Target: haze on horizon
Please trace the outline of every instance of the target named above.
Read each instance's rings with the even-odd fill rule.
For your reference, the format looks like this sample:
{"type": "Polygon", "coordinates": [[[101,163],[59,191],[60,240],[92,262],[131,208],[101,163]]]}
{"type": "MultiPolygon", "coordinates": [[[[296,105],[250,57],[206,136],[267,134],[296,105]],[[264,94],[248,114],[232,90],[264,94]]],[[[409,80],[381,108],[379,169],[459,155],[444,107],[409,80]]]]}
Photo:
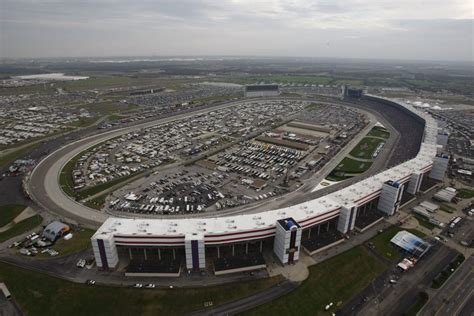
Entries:
{"type": "Polygon", "coordinates": [[[0,0],[0,58],[143,56],[227,55],[240,56],[283,56],[428,60],[473,61],[473,6],[471,0],[313,0],[268,0],[264,1],[236,0],[204,1],[182,0],[22,0],[0,0]]]}

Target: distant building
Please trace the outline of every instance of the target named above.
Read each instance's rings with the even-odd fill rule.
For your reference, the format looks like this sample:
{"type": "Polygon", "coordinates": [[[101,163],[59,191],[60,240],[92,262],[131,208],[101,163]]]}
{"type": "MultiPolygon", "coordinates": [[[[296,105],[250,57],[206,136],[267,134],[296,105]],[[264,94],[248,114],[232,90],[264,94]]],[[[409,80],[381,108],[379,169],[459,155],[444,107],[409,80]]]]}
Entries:
{"type": "Polygon", "coordinates": [[[70,231],[70,227],[67,225],[58,221],[54,221],[47,225],[43,232],[42,236],[47,239],[51,241],[55,241],[70,231]]]}
{"type": "Polygon", "coordinates": [[[276,96],[280,95],[279,85],[272,85],[268,84],[270,85],[249,85],[245,86],[245,97],[261,97],[272,96],[276,96]]]}
{"type": "Polygon", "coordinates": [[[359,88],[349,87],[347,86],[343,86],[344,99],[345,98],[361,98],[363,95],[363,89],[359,88]]]}

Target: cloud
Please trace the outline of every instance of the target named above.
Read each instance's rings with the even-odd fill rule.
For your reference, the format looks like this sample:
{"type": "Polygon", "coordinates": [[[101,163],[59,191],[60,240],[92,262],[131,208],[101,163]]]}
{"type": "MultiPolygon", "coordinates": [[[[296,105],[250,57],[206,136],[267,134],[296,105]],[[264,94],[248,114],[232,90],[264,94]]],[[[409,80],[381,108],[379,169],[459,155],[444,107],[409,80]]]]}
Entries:
{"type": "Polygon", "coordinates": [[[399,58],[472,59],[473,21],[471,0],[316,0],[202,0],[53,0],[0,0],[0,57],[81,56],[136,55],[164,54],[179,55],[221,55],[225,54],[318,56],[399,58]]]}

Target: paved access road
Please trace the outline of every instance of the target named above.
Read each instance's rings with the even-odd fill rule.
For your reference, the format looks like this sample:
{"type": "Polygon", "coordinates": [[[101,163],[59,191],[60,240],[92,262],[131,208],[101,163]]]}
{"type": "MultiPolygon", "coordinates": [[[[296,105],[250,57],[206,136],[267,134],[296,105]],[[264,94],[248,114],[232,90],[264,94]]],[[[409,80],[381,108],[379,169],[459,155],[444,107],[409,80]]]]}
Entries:
{"type": "MultiPolygon", "coordinates": [[[[419,261],[415,267],[408,271],[401,274],[397,284],[390,285],[386,273],[379,277],[383,279],[383,285],[377,279],[373,284],[360,294],[367,298],[366,303],[360,299],[351,301],[355,308],[347,306],[343,307],[345,311],[353,311],[346,314],[371,315],[385,315],[396,316],[401,315],[409,309],[416,301],[419,292],[430,286],[432,279],[448,264],[456,257],[458,253],[442,244],[437,244],[431,252],[427,254],[419,261]]],[[[394,262],[391,269],[396,270],[394,262]]]]}
{"type": "Polygon", "coordinates": [[[235,315],[244,311],[251,309],[269,302],[289,293],[298,287],[299,283],[287,281],[284,281],[276,285],[261,291],[255,294],[236,301],[221,305],[214,308],[210,308],[195,312],[189,315],[196,316],[213,315],[218,316],[231,315],[235,315]]]}
{"type": "Polygon", "coordinates": [[[430,295],[430,299],[420,313],[421,316],[450,315],[466,315],[466,311],[470,316],[474,311],[473,307],[474,287],[474,257],[470,256],[463,263],[444,284],[441,288],[430,295]]]}

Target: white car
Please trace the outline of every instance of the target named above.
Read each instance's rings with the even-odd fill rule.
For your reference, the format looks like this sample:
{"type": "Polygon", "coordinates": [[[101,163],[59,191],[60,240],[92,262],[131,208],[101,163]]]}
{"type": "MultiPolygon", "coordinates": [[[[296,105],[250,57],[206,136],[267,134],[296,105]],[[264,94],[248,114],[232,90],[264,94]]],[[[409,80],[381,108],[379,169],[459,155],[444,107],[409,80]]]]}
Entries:
{"type": "Polygon", "coordinates": [[[138,284],[134,284],[133,287],[136,288],[142,288],[143,286],[143,284],[137,283],[138,284]]]}
{"type": "Polygon", "coordinates": [[[156,287],[156,286],[157,285],[153,284],[149,283],[151,284],[147,284],[146,283],[145,288],[150,289],[152,289],[156,287]]]}

